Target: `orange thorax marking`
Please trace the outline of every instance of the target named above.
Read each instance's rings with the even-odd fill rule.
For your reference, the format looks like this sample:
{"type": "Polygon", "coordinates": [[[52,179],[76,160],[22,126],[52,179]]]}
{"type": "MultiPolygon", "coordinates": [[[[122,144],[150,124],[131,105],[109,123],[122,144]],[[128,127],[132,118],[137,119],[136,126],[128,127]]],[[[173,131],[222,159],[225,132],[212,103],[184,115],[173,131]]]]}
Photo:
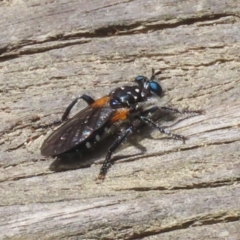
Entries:
{"type": "Polygon", "coordinates": [[[129,109],[125,108],[120,108],[122,109],[118,109],[114,114],[111,119],[111,122],[115,122],[121,120],[123,120],[127,119],[127,118],[129,114],[129,109]]]}
{"type": "Polygon", "coordinates": [[[91,104],[91,107],[101,107],[108,103],[110,98],[109,96],[105,96],[101,98],[96,100],[95,102],[91,104]]]}

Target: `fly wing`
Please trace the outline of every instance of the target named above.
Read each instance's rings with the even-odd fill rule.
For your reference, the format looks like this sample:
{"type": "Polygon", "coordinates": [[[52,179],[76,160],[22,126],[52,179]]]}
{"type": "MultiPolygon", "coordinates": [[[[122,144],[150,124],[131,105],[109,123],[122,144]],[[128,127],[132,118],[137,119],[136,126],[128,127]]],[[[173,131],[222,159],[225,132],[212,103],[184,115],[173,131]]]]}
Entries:
{"type": "Polygon", "coordinates": [[[70,150],[80,144],[84,141],[91,137],[93,133],[103,126],[110,119],[114,112],[114,110],[108,107],[92,107],[90,105],[78,113],[50,135],[44,142],[41,148],[41,154],[45,156],[55,156],[70,150]]]}

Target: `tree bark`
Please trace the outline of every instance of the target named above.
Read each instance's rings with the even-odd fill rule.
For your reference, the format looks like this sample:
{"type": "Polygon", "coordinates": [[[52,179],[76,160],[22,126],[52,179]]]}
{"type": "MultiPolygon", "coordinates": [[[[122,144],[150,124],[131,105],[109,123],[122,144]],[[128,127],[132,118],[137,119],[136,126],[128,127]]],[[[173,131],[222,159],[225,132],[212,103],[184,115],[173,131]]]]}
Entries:
{"type": "MultiPolygon", "coordinates": [[[[73,0],[65,1],[35,0],[31,1],[1,1],[0,6],[0,81],[1,87],[0,168],[0,239],[23,239],[181,239],[240,239],[240,163],[239,159],[240,137],[240,82],[239,78],[240,60],[240,2],[231,0],[207,1],[130,0],[94,1],[73,0]],[[66,107],[76,96],[86,93],[97,99],[116,87],[131,84],[136,76],[143,75],[150,77],[152,68],[161,69],[160,82],[166,94],[159,101],[160,106],[168,106],[180,109],[205,110],[203,115],[188,117],[179,115],[172,121],[162,117],[158,124],[167,125],[172,132],[189,137],[185,144],[144,127],[141,134],[135,134],[129,139],[134,145],[126,143],[114,155],[115,162],[102,183],[96,180],[110,142],[104,142],[91,153],[84,155],[84,161],[60,162],[40,155],[40,146],[46,137],[53,129],[40,127],[60,118],[66,107]],[[82,168],[85,163],[90,166],[82,168]],[[33,126],[39,127],[34,131],[33,126]]],[[[81,101],[75,111],[81,110],[86,104],[81,101]]]]}

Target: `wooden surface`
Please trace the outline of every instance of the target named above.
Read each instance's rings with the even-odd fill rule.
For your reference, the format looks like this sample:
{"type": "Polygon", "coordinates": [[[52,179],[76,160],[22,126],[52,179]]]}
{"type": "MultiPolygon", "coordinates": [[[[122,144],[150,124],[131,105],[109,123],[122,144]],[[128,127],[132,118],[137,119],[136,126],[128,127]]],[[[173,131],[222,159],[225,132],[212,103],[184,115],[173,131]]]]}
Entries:
{"type": "MultiPolygon", "coordinates": [[[[53,1],[47,0],[21,1],[15,0],[9,1],[0,1],[0,106],[1,110],[0,139],[0,206],[0,239],[202,239],[240,239],[240,152],[240,110],[240,2],[232,0],[204,1],[150,0],[127,1],[121,0],[102,1],[64,0],[53,1]],[[144,130],[136,147],[126,143],[115,155],[118,159],[110,170],[104,182],[100,183],[95,181],[101,165],[97,163],[103,161],[107,146],[103,143],[94,156],[85,156],[91,165],[96,159],[96,163],[89,168],[68,167],[76,169],[58,172],[51,170],[55,159],[41,157],[39,149],[46,136],[52,129],[40,129],[33,131],[31,127],[49,123],[60,117],[66,107],[76,95],[85,93],[97,98],[109,92],[112,88],[126,84],[131,84],[137,75],[150,76],[152,67],[162,70],[161,84],[165,92],[164,98],[160,99],[160,105],[180,108],[203,109],[207,112],[203,115],[187,118],[180,116],[172,123],[163,121],[163,125],[169,125],[172,131],[190,137],[186,144],[169,139],[157,132],[144,130]]],[[[85,103],[81,102],[76,111],[84,107],[85,103]]]]}

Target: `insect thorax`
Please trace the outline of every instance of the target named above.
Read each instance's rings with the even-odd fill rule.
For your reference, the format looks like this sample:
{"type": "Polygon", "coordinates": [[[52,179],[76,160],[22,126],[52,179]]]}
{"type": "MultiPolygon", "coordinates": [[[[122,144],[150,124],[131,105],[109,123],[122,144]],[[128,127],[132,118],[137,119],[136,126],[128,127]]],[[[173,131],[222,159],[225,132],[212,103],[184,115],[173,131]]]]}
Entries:
{"type": "Polygon", "coordinates": [[[136,103],[141,102],[146,100],[145,97],[146,94],[145,93],[140,87],[136,86],[124,86],[122,87],[116,88],[115,90],[110,93],[111,100],[110,101],[110,105],[112,108],[116,108],[129,107],[136,104],[136,103]]]}

